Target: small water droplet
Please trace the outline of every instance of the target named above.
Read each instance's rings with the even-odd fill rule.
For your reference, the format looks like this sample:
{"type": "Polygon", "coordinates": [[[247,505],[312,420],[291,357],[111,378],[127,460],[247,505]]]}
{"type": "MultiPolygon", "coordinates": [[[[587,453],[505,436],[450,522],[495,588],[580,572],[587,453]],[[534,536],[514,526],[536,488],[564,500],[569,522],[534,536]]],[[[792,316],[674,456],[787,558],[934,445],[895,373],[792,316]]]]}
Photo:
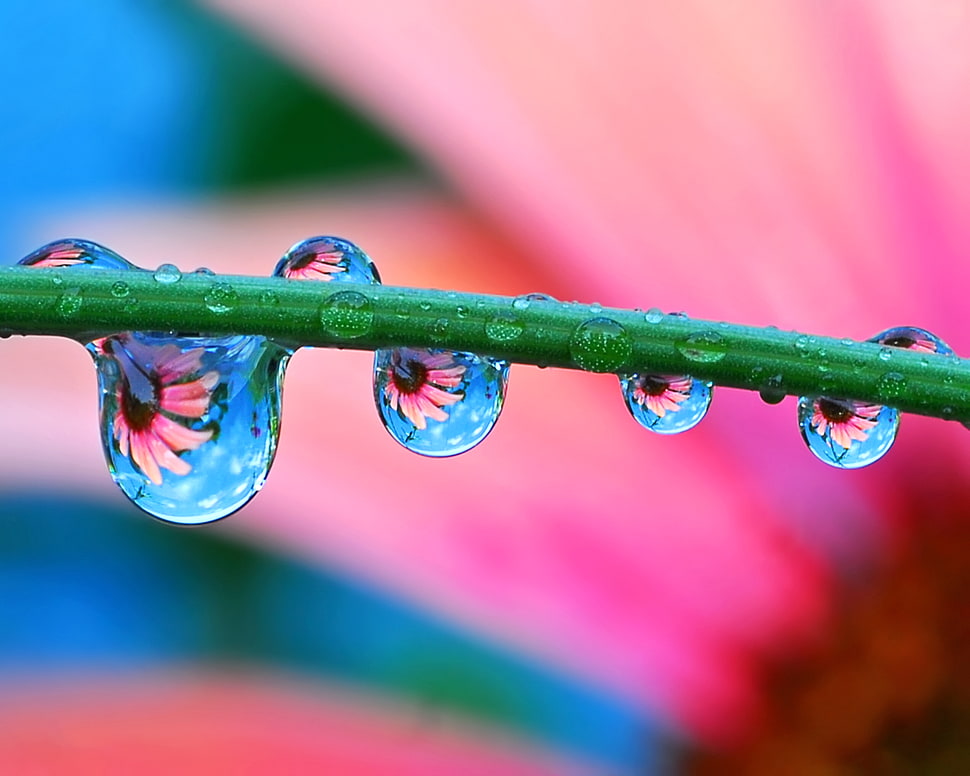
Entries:
{"type": "Polygon", "coordinates": [[[589,312],[594,315],[598,315],[603,312],[603,307],[598,303],[594,302],[589,305],[589,312]]]}
{"type": "Polygon", "coordinates": [[[644,314],[645,322],[653,324],[660,323],[664,317],[664,313],[659,308],[651,307],[644,314]]]}
{"type": "Polygon", "coordinates": [[[74,315],[80,311],[83,303],[83,299],[80,288],[73,287],[65,290],[58,298],[56,304],[56,308],[59,315],[66,318],[74,315]]]}
{"type": "Polygon", "coordinates": [[[260,293],[260,303],[265,306],[273,307],[280,304],[280,300],[279,295],[274,291],[268,290],[260,293]]]}
{"type": "Polygon", "coordinates": [[[373,325],[374,315],[373,307],[369,299],[361,293],[347,290],[334,293],[323,302],[320,309],[320,320],[323,327],[327,332],[336,336],[347,337],[358,337],[367,334],[373,325]]]}
{"type": "Polygon", "coordinates": [[[678,434],[693,428],[705,417],[711,403],[712,391],[711,383],[695,379],[689,376],[675,376],[640,374],[620,377],[621,390],[628,409],[637,422],[649,430],[659,434],[678,434]]]}
{"type": "Polygon", "coordinates": [[[297,242],[286,252],[273,270],[273,276],[302,280],[352,282],[369,284],[381,282],[376,267],[367,254],[352,242],[333,236],[316,236],[297,242]]]}
{"type": "Polygon", "coordinates": [[[759,393],[761,400],[770,405],[774,405],[783,401],[787,395],[783,387],[784,376],[780,374],[775,374],[765,379],[764,383],[759,393]]]}
{"type": "Polygon", "coordinates": [[[796,337],[793,343],[793,345],[796,350],[803,351],[808,348],[810,341],[809,336],[804,334],[796,337]]]}
{"type": "Polygon", "coordinates": [[[206,267],[199,267],[194,270],[193,274],[205,276],[214,276],[216,273],[212,270],[206,267]]]}
{"type": "Polygon", "coordinates": [[[392,437],[409,450],[426,456],[439,457],[451,456],[467,451],[483,440],[495,425],[504,403],[510,365],[504,361],[467,353],[432,349],[396,348],[376,351],[374,377],[374,394],[379,416],[392,437]]]}
{"type": "Polygon", "coordinates": [[[512,341],[518,338],[522,333],[524,329],[523,325],[513,313],[509,312],[499,312],[485,323],[485,332],[487,337],[494,342],[500,343],[504,343],[512,341]]]}
{"type": "Polygon", "coordinates": [[[419,304],[419,309],[424,312],[429,312],[432,308],[432,304],[427,301],[420,301],[419,304]]]}
{"type": "Polygon", "coordinates": [[[614,320],[602,316],[588,320],[579,325],[573,333],[570,342],[570,350],[573,360],[580,368],[594,372],[610,372],[617,371],[625,365],[632,354],[632,340],[624,328],[614,320]]]}
{"type": "Polygon", "coordinates": [[[542,303],[553,303],[557,301],[548,294],[533,292],[528,294],[522,295],[513,300],[513,308],[520,311],[528,309],[533,302],[542,303]]]}
{"type": "Polygon", "coordinates": [[[858,468],[873,463],[884,455],[893,444],[898,429],[899,415],[895,409],[851,400],[825,398],[800,397],[798,407],[798,419],[802,436],[811,452],[822,461],[838,468],[858,468]]]}
{"type": "Polygon", "coordinates": [[[888,372],[880,376],[877,384],[877,388],[881,398],[891,400],[900,396],[905,392],[907,381],[904,375],[898,372],[888,372]]]}
{"type": "Polygon", "coordinates": [[[431,333],[436,338],[440,338],[446,335],[450,326],[450,322],[448,318],[441,317],[435,320],[436,321],[432,324],[431,333]]]}
{"type": "Polygon", "coordinates": [[[685,339],[676,342],[677,350],[689,360],[701,363],[713,363],[721,360],[726,355],[727,347],[723,337],[717,332],[710,330],[703,330],[690,333],[685,339]]]}
{"type": "Polygon", "coordinates": [[[843,338],[839,341],[841,345],[848,347],[855,345],[855,341],[850,338],[843,338]]]}
{"type": "Polygon", "coordinates": [[[160,265],[155,271],[153,276],[156,281],[163,284],[170,284],[178,282],[181,278],[182,274],[178,267],[172,264],[166,263],[160,265]]]}
{"type": "Polygon", "coordinates": [[[147,513],[168,522],[196,525],[220,519],[242,507],[263,485],[275,453],[279,427],[282,377],[290,351],[261,337],[237,336],[217,338],[181,337],[127,332],[87,344],[97,367],[100,394],[101,440],[112,477],[126,496],[147,513]]]}
{"type": "Polygon", "coordinates": [[[879,350],[878,358],[883,361],[889,361],[892,356],[892,349],[889,347],[884,347],[879,350]]]}
{"type": "Polygon", "coordinates": [[[219,314],[228,312],[232,310],[238,302],[238,295],[235,289],[229,283],[216,283],[208,289],[204,296],[204,301],[208,309],[213,312],[219,314]]]}
{"type": "MultiPolygon", "coordinates": [[[[937,336],[922,328],[905,326],[889,328],[873,336],[868,341],[899,349],[913,350],[925,353],[934,353],[942,355],[953,355],[953,350],[937,336]]],[[[878,357],[888,360],[889,355],[884,357],[882,349],[878,357]]]]}
{"type": "Polygon", "coordinates": [[[471,309],[466,305],[458,305],[456,308],[456,313],[458,317],[463,319],[467,317],[471,313],[471,309]]]}
{"type": "Polygon", "coordinates": [[[129,315],[135,312],[138,308],[139,304],[139,300],[135,297],[128,296],[125,300],[123,307],[123,313],[129,315]]]}
{"type": "Polygon", "coordinates": [[[130,289],[127,283],[123,281],[116,281],[111,288],[111,294],[117,298],[124,298],[128,296],[130,292],[130,289]]]}

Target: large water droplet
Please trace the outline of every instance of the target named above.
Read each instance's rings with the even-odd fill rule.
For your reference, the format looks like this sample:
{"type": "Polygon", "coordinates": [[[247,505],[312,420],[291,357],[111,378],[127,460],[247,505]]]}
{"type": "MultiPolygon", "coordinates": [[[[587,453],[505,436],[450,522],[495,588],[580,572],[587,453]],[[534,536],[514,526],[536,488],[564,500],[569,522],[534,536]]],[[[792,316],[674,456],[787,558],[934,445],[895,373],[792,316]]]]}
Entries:
{"type": "Polygon", "coordinates": [[[893,444],[898,430],[899,414],[892,408],[850,400],[802,397],[798,405],[798,416],[801,433],[809,449],[821,460],[835,467],[852,469],[868,465],[882,457],[893,444]]]}
{"type": "Polygon", "coordinates": [[[172,284],[177,282],[181,279],[182,274],[178,267],[172,264],[166,263],[158,267],[153,274],[154,279],[158,282],[164,284],[172,284]]]}
{"type": "Polygon", "coordinates": [[[676,346],[679,352],[686,358],[692,361],[702,363],[713,363],[723,359],[727,351],[727,346],[722,335],[712,330],[703,330],[689,334],[684,340],[677,342],[676,346]]]}
{"type": "Polygon", "coordinates": [[[274,270],[273,275],[292,279],[368,283],[380,283],[380,278],[376,267],[366,253],[352,242],[334,236],[317,236],[300,241],[291,247],[280,260],[274,270]]]}
{"type": "Polygon", "coordinates": [[[133,265],[116,253],[105,247],[91,241],[74,239],[64,239],[49,243],[36,250],[18,262],[19,265],[43,268],[88,268],[121,270],[136,269],[133,265]]]}
{"type": "Polygon", "coordinates": [[[712,396],[711,383],[695,379],[689,376],[676,376],[641,374],[620,377],[621,390],[628,409],[636,420],[648,430],[661,434],[676,434],[693,428],[704,418],[709,408],[712,396]]]}
{"type": "Polygon", "coordinates": [[[127,332],[87,344],[96,362],[100,394],[101,437],[110,472],[122,491],[140,508],[158,518],[174,523],[198,524],[220,519],[241,508],[262,487],[274,457],[279,433],[282,377],[290,351],[262,337],[234,336],[217,338],[183,337],[127,332]]]}
{"type": "Polygon", "coordinates": [[[434,349],[396,348],[376,351],[374,372],[374,395],[380,418],[393,438],[413,452],[432,457],[452,456],[469,450],[483,440],[497,421],[503,405],[508,381],[509,364],[504,361],[468,353],[434,349]]]}
{"type": "Polygon", "coordinates": [[[365,335],[370,331],[374,318],[374,312],[372,303],[367,297],[358,292],[348,290],[335,293],[325,299],[320,308],[320,318],[323,328],[332,335],[344,337],[357,337],[365,335]]]}
{"type": "Polygon", "coordinates": [[[485,323],[485,332],[487,337],[493,342],[502,343],[510,342],[516,339],[522,334],[524,327],[522,323],[513,313],[505,311],[497,313],[485,323]]]}
{"type": "Polygon", "coordinates": [[[624,328],[614,320],[604,317],[597,317],[585,321],[576,328],[570,340],[570,349],[571,355],[576,364],[583,369],[595,372],[611,372],[619,370],[626,364],[632,353],[632,340],[624,328]]]}
{"type": "Polygon", "coordinates": [[[927,353],[937,353],[943,355],[953,355],[953,350],[937,336],[922,328],[905,326],[889,328],[875,335],[868,340],[888,347],[911,350],[927,353]]]}

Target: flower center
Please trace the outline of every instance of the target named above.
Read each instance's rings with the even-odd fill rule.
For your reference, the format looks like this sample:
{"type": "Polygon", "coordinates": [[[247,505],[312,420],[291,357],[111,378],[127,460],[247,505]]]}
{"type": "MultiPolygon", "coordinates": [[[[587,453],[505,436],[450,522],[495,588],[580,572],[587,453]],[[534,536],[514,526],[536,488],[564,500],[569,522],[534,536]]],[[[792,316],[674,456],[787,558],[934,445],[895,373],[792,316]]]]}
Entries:
{"type": "Polygon", "coordinates": [[[905,336],[898,336],[881,341],[884,345],[896,348],[907,349],[912,348],[916,343],[915,339],[905,336]]]}
{"type": "Polygon", "coordinates": [[[818,410],[826,420],[832,423],[837,424],[846,422],[856,414],[853,408],[848,402],[824,398],[818,398],[816,404],[818,410]]]}
{"type": "Polygon", "coordinates": [[[654,375],[647,375],[640,378],[640,387],[643,393],[649,396],[659,396],[669,389],[670,385],[669,382],[658,376],[654,375]]]}
{"type": "Polygon", "coordinates": [[[120,408],[130,428],[136,431],[148,429],[159,410],[158,399],[161,387],[156,375],[147,373],[135,362],[125,349],[121,342],[107,340],[105,351],[113,354],[120,369],[120,408]]]}
{"type": "Polygon", "coordinates": [[[427,382],[428,370],[427,366],[417,359],[406,359],[393,365],[391,373],[391,380],[398,391],[404,394],[414,394],[427,382]]]}

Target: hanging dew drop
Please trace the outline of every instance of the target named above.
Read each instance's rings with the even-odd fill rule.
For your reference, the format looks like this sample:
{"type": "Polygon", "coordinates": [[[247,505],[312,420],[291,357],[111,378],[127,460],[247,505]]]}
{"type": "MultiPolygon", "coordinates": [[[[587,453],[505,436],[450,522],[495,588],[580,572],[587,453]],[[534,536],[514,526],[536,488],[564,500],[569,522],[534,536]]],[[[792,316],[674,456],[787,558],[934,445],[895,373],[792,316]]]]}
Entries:
{"type": "Polygon", "coordinates": [[[802,436],[810,451],[822,461],[835,467],[851,469],[866,466],[881,458],[890,448],[895,440],[899,422],[899,413],[892,408],[850,400],[802,397],[798,405],[798,420],[802,436]]]}
{"type": "Polygon", "coordinates": [[[154,279],[161,284],[172,284],[181,280],[182,274],[178,267],[172,264],[166,263],[159,266],[153,274],[154,279]]]}
{"type": "Polygon", "coordinates": [[[620,386],[627,408],[636,421],[652,432],[666,435],[682,433],[696,426],[707,414],[712,398],[712,383],[695,379],[689,376],[674,376],[643,374],[620,376],[620,386]]]}
{"type": "Polygon", "coordinates": [[[704,330],[690,334],[684,339],[676,343],[677,350],[688,360],[700,363],[714,363],[723,359],[727,351],[727,346],[722,336],[714,330],[704,330]]]}
{"type": "Polygon", "coordinates": [[[374,320],[374,312],[373,307],[369,299],[361,293],[347,290],[334,293],[323,302],[320,309],[320,320],[324,330],[333,335],[350,338],[363,336],[370,331],[374,320]]]}
{"type": "Polygon", "coordinates": [[[380,418],[391,436],[407,449],[425,456],[446,457],[465,452],[481,442],[494,426],[503,408],[510,365],[504,361],[467,353],[435,349],[396,348],[380,350],[375,354],[374,381],[374,396],[380,418]]]}
{"type": "Polygon", "coordinates": [[[570,342],[570,350],[573,360],[580,368],[594,372],[616,372],[625,365],[632,355],[633,345],[630,336],[620,324],[610,318],[598,317],[587,320],[579,325],[573,333],[570,342]]]}
{"type": "Polygon", "coordinates": [[[223,518],[245,505],[264,484],[275,453],[280,423],[280,401],[284,369],[291,352],[261,337],[238,336],[209,338],[126,333],[87,343],[97,368],[100,397],[101,438],[109,469],[120,489],[140,508],[159,519],[180,524],[202,524],[223,518]]]}

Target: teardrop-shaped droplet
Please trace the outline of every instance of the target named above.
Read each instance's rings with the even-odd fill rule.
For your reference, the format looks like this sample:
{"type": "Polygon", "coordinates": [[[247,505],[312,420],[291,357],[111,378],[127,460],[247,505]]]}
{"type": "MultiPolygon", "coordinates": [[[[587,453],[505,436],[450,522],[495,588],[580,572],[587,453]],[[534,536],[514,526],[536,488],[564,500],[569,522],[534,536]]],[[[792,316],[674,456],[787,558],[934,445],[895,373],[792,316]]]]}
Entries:
{"type": "Polygon", "coordinates": [[[835,467],[852,469],[869,465],[883,456],[890,448],[895,440],[899,423],[899,412],[893,408],[851,400],[836,399],[825,397],[801,397],[798,406],[798,417],[801,433],[809,449],[821,460],[835,467]]]}
{"type": "Polygon", "coordinates": [[[423,455],[437,457],[452,456],[469,450],[484,439],[496,423],[504,403],[509,371],[509,362],[468,353],[436,349],[395,348],[380,350],[375,354],[374,395],[380,417],[391,436],[409,450],[423,455]]]}
{"type": "Polygon", "coordinates": [[[890,347],[944,355],[952,355],[953,351],[948,345],[935,335],[922,328],[905,326],[889,328],[873,336],[867,341],[877,343],[890,347]]]}
{"type": "Polygon", "coordinates": [[[43,246],[19,261],[18,265],[42,268],[90,268],[121,270],[136,269],[133,265],[116,253],[105,247],[91,241],[75,239],[62,239],[43,246]]]}
{"type": "Polygon", "coordinates": [[[712,388],[711,383],[686,376],[678,376],[643,374],[620,376],[620,384],[625,402],[634,419],[647,429],[659,434],[677,434],[695,427],[707,414],[712,399],[712,388]]]}
{"type": "Polygon", "coordinates": [[[364,283],[380,283],[380,278],[376,267],[367,254],[350,241],[330,236],[317,236],[298,242],[287,251],[278,263],[273,272],[274,276],[303,280],[336,281],[364,283]]]}
{"type": "Polygon", "coordinates": [[[98,372],[102,442],[111,475],[124,493],[145,512],[166,521],[184,524],[199,524],[221,519],[242,507],[262,488],[274,457],[279,433],[282,377],[291,351],[259,336],[187,337],[137,333],[117,334],[88,344],[98,372]]]}

